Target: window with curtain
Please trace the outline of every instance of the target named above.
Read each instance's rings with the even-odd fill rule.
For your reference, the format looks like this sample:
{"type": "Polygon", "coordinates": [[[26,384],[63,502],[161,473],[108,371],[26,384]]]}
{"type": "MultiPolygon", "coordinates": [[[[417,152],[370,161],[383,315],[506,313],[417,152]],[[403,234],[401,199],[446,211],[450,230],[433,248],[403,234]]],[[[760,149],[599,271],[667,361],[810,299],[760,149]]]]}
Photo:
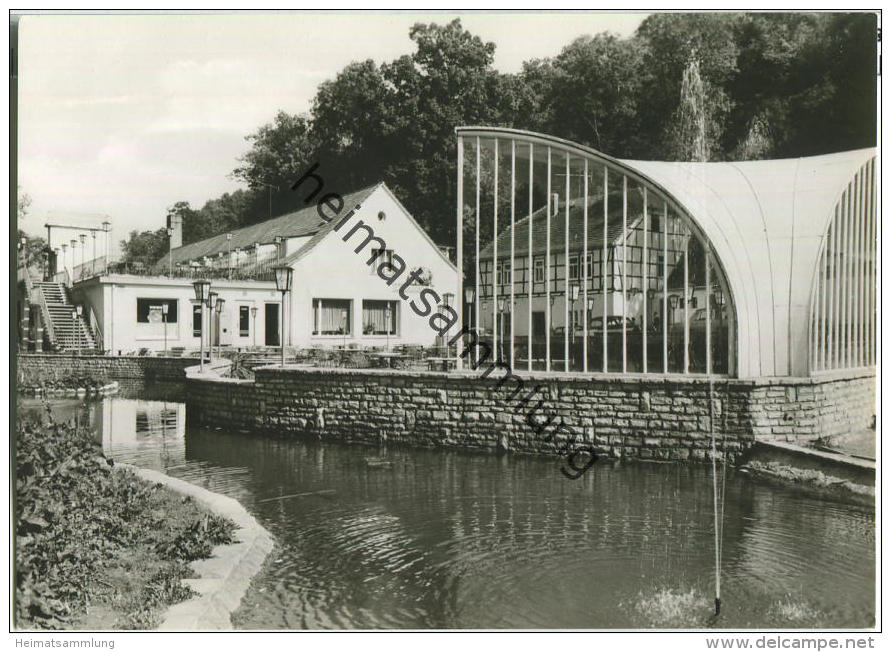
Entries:
{"type": "Polygon", "coordinates": [[[313,300],[313,335],[339,335],[348,334],[352,331],[351,324],[352,301],[345,299],[326,299],[318,298],[313,300]]]}
{"type": "Polygon", "coordinates": [[[397,305],[395,301],[377,300],[363,300],[363,334],[368,335],[396,335],[397,313],[397,305]]]}
{"type": "Polygon", "coordinates": [[[148,323],[156,319],[158,323],[165,321],[168,323],[176,323],[178,318],[177,313],[178,301],[173,299],[137,298],[137,322],[142,323],[148,323]],[[168,308],[168,312],[166,318],[162,317],[162,311],[165,304],[168,308]],[[154,311],[155,317],[151,316],[154,311]]]}

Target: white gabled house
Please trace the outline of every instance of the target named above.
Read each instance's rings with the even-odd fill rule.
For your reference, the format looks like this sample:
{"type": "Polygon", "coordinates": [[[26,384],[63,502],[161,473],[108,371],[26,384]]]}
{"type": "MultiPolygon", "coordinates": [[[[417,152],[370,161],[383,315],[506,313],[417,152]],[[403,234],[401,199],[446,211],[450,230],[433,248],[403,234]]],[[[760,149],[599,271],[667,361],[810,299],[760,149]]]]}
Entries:
{"type": "MultiPolygon", "coordinates": [[[[284,314],[284,343],[289,346],[357,345],[365,347],[404,344],[432,345],[437,342],[438,330],[448,329],[457,319],[454,306],[458,269],[429,237],[383,182],[343,196],[343,210],[330,220],[331,210],[307,198],[307,208],[266,221],[172,249],[149,273],[135,274],[126,269],[99,274],[75,283],[71,289],[73,303],[82,303],[103,349],[114,353],[180,347],[199,348],[202,314],[194,300],[193,281],[202,277],[212,281],[211,290],[224,300],[223,310],[207,327],[214,345],[237,347],[281,344],[282,310],[284,314]],[[285,264],[293,269],[292,289],[281,306],[282,295],[276,290],[272,268],[285,264]]],[[[173,224],[172,243],[181,241],[180,225],[173,224]]]]}

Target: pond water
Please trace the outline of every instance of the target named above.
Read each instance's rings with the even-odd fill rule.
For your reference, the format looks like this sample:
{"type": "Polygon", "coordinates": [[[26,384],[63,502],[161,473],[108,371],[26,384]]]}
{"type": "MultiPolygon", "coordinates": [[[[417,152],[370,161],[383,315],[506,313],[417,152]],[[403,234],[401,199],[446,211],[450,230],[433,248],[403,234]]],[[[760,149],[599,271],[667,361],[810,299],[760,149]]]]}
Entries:
{"type": "MultiPolygon", "coordinates": [[[[599,463],[578,481],[565,479],[555,459],[402,448],[382,448],[304,440],[284,440],[185,426],[185,404],[173,401],[114,398],[92,403],[62,402],[54,409],[66,419],[75,413],[92,424],[110,458],[160,470],[238,499],[275,537],[278,545],[236,614],[235,624],[248,629],[303,628],[588,628],[705,627],[712,612],[714,562],[711,475],[707,466],[599,463]]],[[[722,614],[715,627],[872,627],[875,603],[875,520],[873,510],[818,500],[784,489],[760,484],[731,470],[727,477],[723,543],[722,614]]]]}

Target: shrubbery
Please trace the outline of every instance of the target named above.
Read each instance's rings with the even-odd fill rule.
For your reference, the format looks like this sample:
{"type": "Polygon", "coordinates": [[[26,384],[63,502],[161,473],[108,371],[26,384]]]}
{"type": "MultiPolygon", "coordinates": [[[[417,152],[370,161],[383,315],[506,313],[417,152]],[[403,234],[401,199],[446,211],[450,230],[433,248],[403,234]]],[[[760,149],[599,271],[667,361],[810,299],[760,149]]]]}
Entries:
{"type": "Polygon", "coordinates": [[[235,526],[229,521],[204,513],[191,499],[178,497],[159,486],[144,482],[128,471],[114,469],[88,431],[64,424],[19,421],[15,445],[15,624],[21,628],[73,628],[93,601],[109,602],[120,617],[103,628],[144,628],[156,625],[160,609],[191,596],[191,590],[179,581],[190,572],[185,562],[208,557],[214,545],[231,542],[235,526]],[[146,580],[130,586],[141,572],[146,580]]]}

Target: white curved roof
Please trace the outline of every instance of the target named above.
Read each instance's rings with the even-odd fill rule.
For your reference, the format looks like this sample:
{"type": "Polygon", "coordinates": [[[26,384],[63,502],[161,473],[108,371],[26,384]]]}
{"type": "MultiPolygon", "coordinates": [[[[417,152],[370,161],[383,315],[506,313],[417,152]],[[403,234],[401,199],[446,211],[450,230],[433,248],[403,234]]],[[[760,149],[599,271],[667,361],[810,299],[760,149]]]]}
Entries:
{"type": "Polygon", "coordinates": [[[673,196],[698,224],[715,248],[733,292],[738,322],[738,376],[802,376],[807,374],[807,341],[811,290],[822,241],[840,195],[859,169],[876,155],[874,148],[853,151],[805,158],[742,162],[686,163],[622,160],[623,164],[646,176],[673,196]]]}

